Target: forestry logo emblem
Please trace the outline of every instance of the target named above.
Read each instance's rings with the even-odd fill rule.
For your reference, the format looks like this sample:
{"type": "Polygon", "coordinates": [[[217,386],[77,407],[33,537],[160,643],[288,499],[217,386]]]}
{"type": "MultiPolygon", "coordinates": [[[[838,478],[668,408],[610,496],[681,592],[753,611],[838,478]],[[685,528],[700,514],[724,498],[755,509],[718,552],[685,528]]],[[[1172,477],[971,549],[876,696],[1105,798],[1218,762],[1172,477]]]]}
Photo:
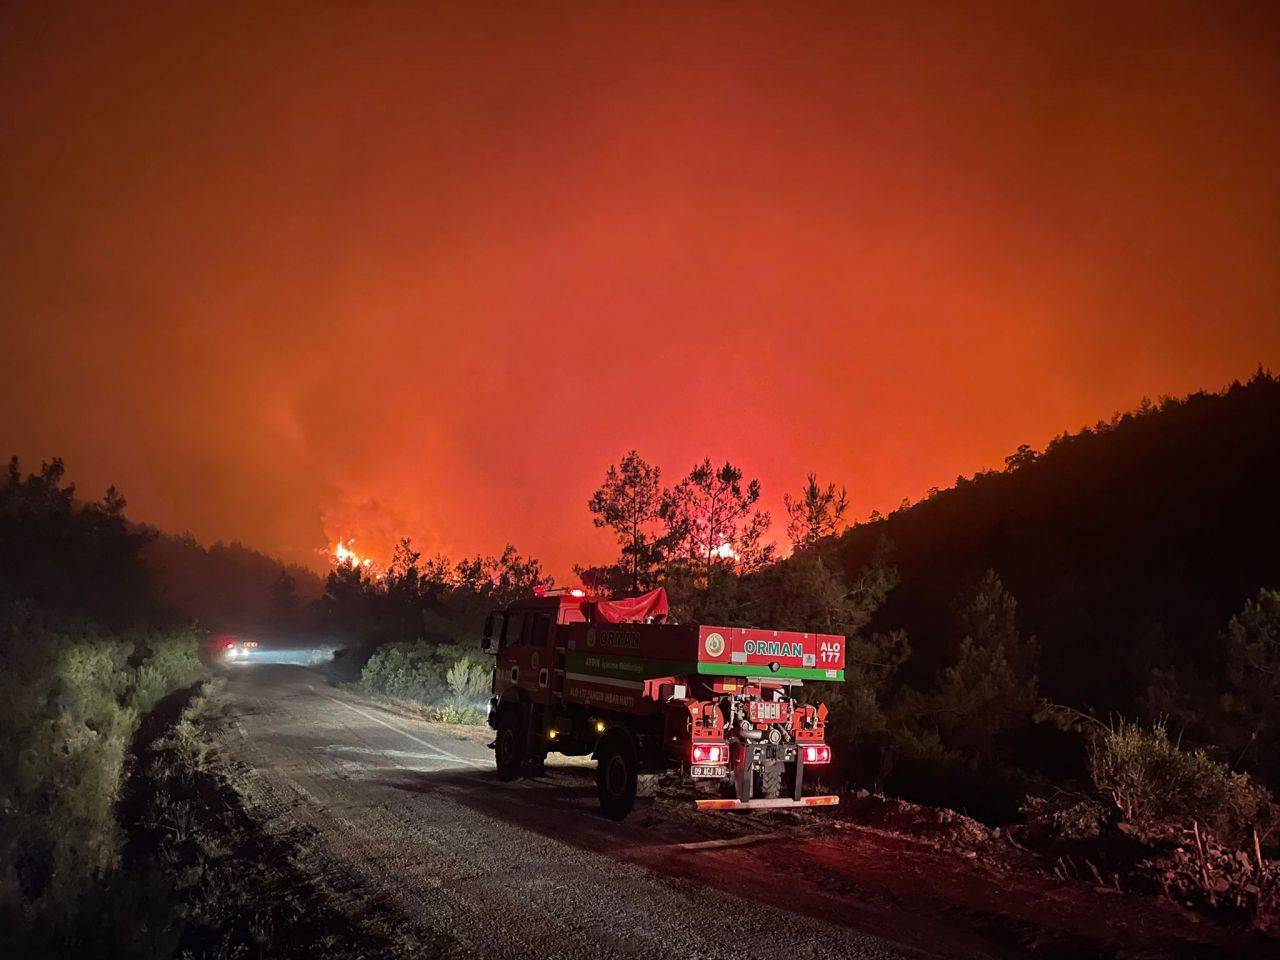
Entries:
{"type": "Polygon", "coordinates": [[[718,657],[723,653],[725,646],[724,638],[719,632],[714,632],[706,636],[704,643],[704,648],[708,656],[714,657],[718,657]]]}

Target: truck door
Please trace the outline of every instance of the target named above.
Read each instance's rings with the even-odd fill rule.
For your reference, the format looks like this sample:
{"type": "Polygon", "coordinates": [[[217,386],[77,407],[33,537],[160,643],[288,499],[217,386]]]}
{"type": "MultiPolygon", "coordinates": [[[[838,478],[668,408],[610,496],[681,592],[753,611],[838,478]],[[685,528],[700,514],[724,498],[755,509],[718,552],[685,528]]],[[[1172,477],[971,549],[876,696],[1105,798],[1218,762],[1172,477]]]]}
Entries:
{"type": "Polygon", "coordinates": [[[565,677],[564,663],[566,651],[566,638],[560,626],[587,621],[580,603],[566,602],[562,601],[558,614],[556,623],[550,626],[550,636],[549,649],[554,657],[554,663],[550,679],[551,698],[558,700],[562,699],[565,677]]]}
{"type": "Polygon", "coordinates": [[[504,691],[513,686],[522,686],[522,667],[521,658],[525,650],[523,639],[527,613],[523,611],[508,611],[505,616],[499,643],[494,685],[495,695],[501,697],[504,691]]]}
{"type": "Polygon", "coordinates": [[[555,654],[550,641],[552,613],[548,610],[527,609],[508,611],[500,664],[500,678],[503,687],[514,686],[526,692],[532,702],[545,704],[549,702],[555,663],[555,654]]]}
{"type": "Polygon", "coordinates": [[[530,664],[529,683],[526,687],[533,702],[545,704],[550,702],[555,663],[555,652],[551,646],[552,616],[550,611],[541,610],[530,613],[526,642],[530,651],[529,658],[530,664]]]}

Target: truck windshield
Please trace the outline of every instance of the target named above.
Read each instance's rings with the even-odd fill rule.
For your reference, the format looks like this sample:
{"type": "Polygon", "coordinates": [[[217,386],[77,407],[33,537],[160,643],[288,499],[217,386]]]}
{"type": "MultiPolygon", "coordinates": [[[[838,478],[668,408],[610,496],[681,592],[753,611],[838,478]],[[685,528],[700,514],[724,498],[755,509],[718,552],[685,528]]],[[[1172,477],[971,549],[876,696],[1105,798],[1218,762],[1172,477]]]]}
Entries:
{"type": "Polygon", "coordinates": [[[522,612],[515,612],[506,614],[505,626],[503,637],[503,648],[523,642],[526,614],[522,612]]]}
{"type": "Polygon", "coordinates": [[[544,612],[538,612],[533,615],[529,639],[529,645],[543,646],[547,644],[551,619],[550,613],[544,612]]]}

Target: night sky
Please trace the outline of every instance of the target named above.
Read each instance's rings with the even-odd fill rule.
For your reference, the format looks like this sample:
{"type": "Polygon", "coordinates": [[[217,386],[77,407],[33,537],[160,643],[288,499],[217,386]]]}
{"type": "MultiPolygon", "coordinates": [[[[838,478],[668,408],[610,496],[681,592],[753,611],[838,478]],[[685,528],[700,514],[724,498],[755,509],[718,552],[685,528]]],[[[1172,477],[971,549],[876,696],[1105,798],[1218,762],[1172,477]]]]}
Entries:
{"type": "Polygon", "coordinates": [[[135,518],[210,540],[231,538],[315,567],[339,535],[377,555],[406,533],[428,552],[497,552],[509,540],[564,578],[571,563],[608,559],[611,539],[592,527],[584,504],[608,465],[634,446],[675,479],[706,454],[761,478],[771,508],[811,470],[847,486],[858,517],[1001,462],[1022,441],[1036,446],[1149,396],[1220,387],[1262,364],[1280,368],[1280,3],[956,4],[390,4],[27,4],[0,7],[0,449],[27,462],[60,454],[87,496],[119,484],[135,518]]]}

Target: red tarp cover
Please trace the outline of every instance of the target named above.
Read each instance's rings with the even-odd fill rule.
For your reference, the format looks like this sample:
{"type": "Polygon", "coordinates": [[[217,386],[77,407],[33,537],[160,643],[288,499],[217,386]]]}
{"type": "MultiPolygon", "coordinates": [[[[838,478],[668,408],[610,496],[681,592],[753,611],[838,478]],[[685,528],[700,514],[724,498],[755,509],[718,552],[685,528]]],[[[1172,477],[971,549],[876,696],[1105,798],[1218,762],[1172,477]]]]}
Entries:
{"type": "Polygon", "coordinates": [[[653,617],[665,618],[669,610],[665,589],[660,587],[637,597],[629,597],[598,601],[596,605],[596,615],[598,620],[610,623],[644,622],[653,617]]]}

